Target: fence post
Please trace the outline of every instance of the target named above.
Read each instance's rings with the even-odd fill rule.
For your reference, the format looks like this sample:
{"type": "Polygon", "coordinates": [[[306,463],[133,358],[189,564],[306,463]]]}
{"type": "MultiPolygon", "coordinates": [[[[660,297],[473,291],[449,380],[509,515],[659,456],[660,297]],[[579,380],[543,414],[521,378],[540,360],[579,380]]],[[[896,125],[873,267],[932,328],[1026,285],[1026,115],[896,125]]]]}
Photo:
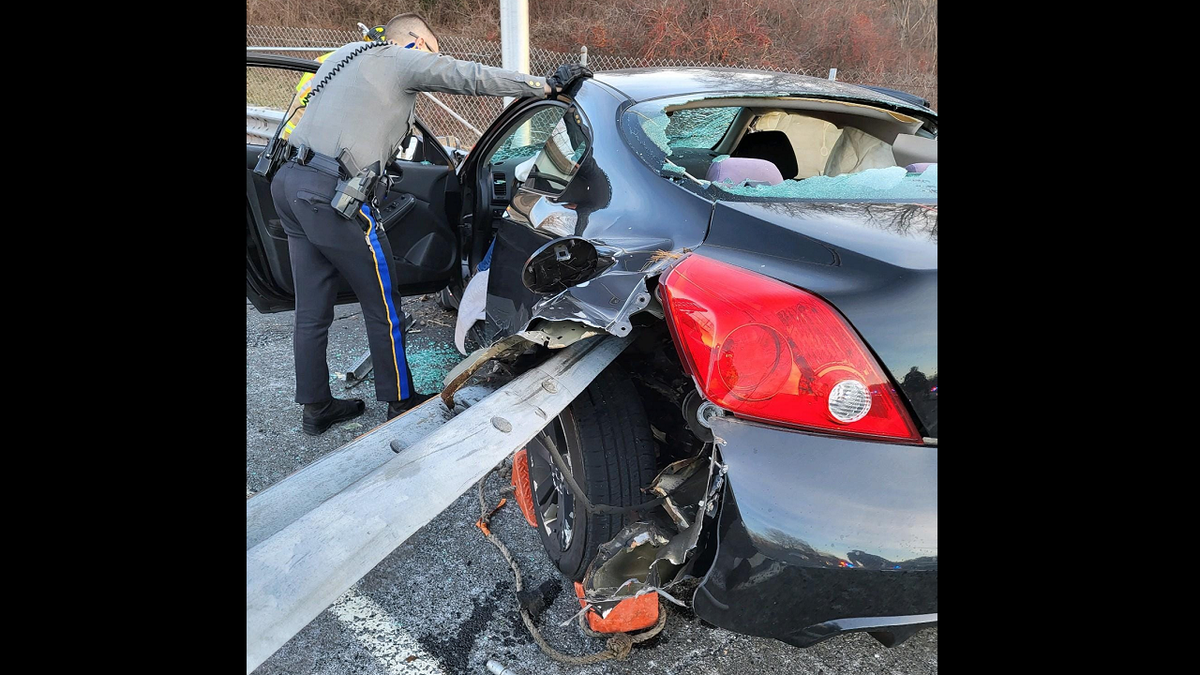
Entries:
{"type": "Polygon", "coordinates": [[[588,59],[588,50],[586,46],[581,46],[580,65],[586,66],[588,59]]]}
{"type": "Polygon", "coordinates": [[[828,78],[828,80],[832,81],[836,81],[837,68],[830,68],[828,78]]]}
{"type": "MultiPolygon", "coordinates": [[[[525,73],[529,73],[529,39],[528,0],[500,0],[501,45],[502,65],[504,69],[525,73]]],[[[512,102],[513,97],[504,97],[505,106],[512,102]]]]}

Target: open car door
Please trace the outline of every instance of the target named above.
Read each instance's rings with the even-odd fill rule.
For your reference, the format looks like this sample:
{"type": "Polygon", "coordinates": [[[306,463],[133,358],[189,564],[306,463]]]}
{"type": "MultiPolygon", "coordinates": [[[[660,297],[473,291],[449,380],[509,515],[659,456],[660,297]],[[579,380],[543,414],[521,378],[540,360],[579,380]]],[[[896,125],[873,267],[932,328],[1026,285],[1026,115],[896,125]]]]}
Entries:
{"type": "MultiPolygon", "coordinates": [[[[418,118],[412,139],[405,139],[401,157],[386,169],[394,182],[379,208],[381,221],[392,248],[398,279],[395,290],[400,296],[440,291],[460,271],[458,235],[449,223],[457,222],[458,214],[447,212],[447,204],[457,207],[460,188],[451,157],[418,118]]],[[[294,290],[287,238],[272,200],[269,181],[253,172],[258,159],[291,104],[297,83],[304,74],[315,72],[321,65],[316,61],[259,53],[247,52],[247,135],[246,158],[247,194],[247,297],[260,313],[294,310],[294,290]]],[[[337,304],[358,302],[345,279],[339,281],[337,304]]]]}

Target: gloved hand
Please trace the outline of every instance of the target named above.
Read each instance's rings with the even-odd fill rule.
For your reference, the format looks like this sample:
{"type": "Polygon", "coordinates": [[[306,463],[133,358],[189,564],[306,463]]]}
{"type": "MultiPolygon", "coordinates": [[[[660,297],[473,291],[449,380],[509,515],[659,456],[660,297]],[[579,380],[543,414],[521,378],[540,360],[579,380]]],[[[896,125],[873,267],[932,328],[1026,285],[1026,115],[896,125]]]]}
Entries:
{"type": "Polygon", "coordinates": [[[575,63],[570,64],[563,64],[551,75],[546,80],[547,84],[552,88],[552,95],[557,95],[566,89],[576,80],[587,77],[592,77],[592,72],[585,66],[575,63]]]}

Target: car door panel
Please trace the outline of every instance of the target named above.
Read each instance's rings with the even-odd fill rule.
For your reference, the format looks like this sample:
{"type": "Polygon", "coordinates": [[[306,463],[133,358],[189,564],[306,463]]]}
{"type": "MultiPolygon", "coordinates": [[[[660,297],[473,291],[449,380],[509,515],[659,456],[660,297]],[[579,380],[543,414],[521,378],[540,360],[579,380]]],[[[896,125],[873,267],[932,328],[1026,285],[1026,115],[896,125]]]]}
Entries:
{"type": "MultiPolygon", "coordinates": [[[[271,197],[270,184],[265,178],[254,173],[253,169],[264,146],[247,144],[247,156],[248,246],[255,246],[258,256],[248,256],[248,297],[259,312],[268,313],[294,309],[294,285],[292,277],[287,237],[271,197]],[[252,294],[249,279],[251,275],[256,277],[252,294]]],[[[346,279],[338,278],[336,304],[345,304],[358,302],[346,279]]]]}
{"type": "Polygon", "coordinates": [[[381,222],[391,246],[398,278],[397,285],[408,294],[439,291],[459,266],[457,236],[449,221],[445,206],[446,194],[457,181],[450,166],[409,161],[397,161],[388,169],[393,183],[379,206],[381,222]]]}

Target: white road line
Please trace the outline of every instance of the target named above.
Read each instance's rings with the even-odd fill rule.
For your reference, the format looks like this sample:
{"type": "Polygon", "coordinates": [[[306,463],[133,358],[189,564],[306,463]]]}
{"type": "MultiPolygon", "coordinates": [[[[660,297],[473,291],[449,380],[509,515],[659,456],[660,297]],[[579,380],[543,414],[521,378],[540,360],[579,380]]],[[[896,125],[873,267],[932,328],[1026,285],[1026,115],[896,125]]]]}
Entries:
{"type": "Polygon", "coordinates": [[[328,608],[340,622],[349,629],[355,639],[393,675],[446,675],[439,661],[424,650],[418,641],[409,634],[391,614],[368,597],[360,594],[355,588],[351,588],[328,608]]]}

